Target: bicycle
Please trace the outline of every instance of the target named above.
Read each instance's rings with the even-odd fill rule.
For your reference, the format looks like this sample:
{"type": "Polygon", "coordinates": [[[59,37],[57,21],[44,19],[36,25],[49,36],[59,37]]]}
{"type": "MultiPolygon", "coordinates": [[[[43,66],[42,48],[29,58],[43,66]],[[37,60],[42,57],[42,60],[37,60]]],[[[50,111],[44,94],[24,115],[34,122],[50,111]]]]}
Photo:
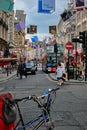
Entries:
{"type": "Polygon", "coordinates": [[[77,80],[82,81],[84,80],[84,75],[80,73],[77,71],[76,78],[77,80]]]}
{"type": "Polygon", "coordinates": [[[35,95],[30,96],[19,99],[15,99],[11,101],[14,102],[16,105],[18,110],[19,118],[20,118],[15,127],[14,130],[26,130],[27,127],[31,127],[33,123],[37,122],[37,124],[31,129],[34,130],[38,130],[44,123],[44,125],[46,129],[47,130],[53,130],[54,128],[54,124],[51,117],[51,113],[50,109],[52,104],[54,103],[56,96],[56,91],[60,89],[58,88],[54,88],[56,89],[50,89],[45,91],[44,94],[44,95],[38,97],[35,95]],[[37,103],[39,108],[41,109],[42,113],[38,116],[35,118],[34,118],[28,122],[26,123],[24,123],[22,115],[18,102],[24,101],[23,100],[27,101],[28,100],[32,100],[37,103]],[[42,103],[41,99],[45,99],[46,96],[47,98],[46,102],[43,101],[42,103]],[[21,126],[18,125],[21,123],[21,126]],[[54,99],[53,97],[54,95],[54,99]]]}

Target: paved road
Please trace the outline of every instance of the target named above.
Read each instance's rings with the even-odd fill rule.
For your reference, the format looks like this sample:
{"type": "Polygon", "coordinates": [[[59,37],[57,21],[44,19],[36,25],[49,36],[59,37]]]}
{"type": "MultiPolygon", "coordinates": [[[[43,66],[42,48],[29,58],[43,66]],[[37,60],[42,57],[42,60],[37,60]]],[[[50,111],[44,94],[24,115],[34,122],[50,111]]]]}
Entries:
{"type": "MultiPolygon", "coordinates": [[[[73,84],[67,84],[61,87],[59,91],[57,92],[57,96],[55,102],[53,106],[52,112],[53,118],[55,122],[56,127],[55,130],[87,130],[87,84],[83,84],[85,83],[81,84],[77,84],[71,85],[73,84]]],[[[45,74],[40,70],[38,70],[36,75],[29,75],[27,79],[21,79],[23,80],[13,78],[7,82],[3,83],[0,84],[0,87],[4,87],[3,91],[1,92],[0,93],[4,92],[8,92],[10,91],[13,95],[14,98],[19,98],[33,94],[41,95],[43,91],[44,90],[50,88],[56,88],[57,86],[56,82],[51,80],[47,74],[45,74]]],[[[19,104],[23,113],[23,116],[25,121],[29,119],[30,120],[33,116],[38,115],[40,111],[35,103],[31,101],[28,102],[19,104]]],[[[38,130],[45,130],[43,125],[43,127],[38,130]]],[[[30,130],[32,129],[28,129],[26,130],[30,130]]]]}

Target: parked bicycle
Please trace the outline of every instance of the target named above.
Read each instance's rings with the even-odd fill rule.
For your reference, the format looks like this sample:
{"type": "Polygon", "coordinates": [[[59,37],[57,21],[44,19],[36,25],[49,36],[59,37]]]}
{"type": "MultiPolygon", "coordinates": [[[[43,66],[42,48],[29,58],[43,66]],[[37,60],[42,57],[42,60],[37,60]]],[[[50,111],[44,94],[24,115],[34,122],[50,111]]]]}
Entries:
{"type": "Polygon", "coordinates": [[[76,78],[77,80],[82,81],[84,80],[84,75],[80,73],[77,71],[76,78]]]}
{"type": "Polygon", "coordinates": [[[18,111],[19,116],[19,120],[16,125],[14,129],[15,130],[26,130],[27,127],[31,127],[36,121],[36,125],[31,129],[33,130],[37,130],[44,124],[45,129],[48,130],[52,130],[54,129],[54,125],[51,115],[51,109],[50,109],[52,104],[54,103],[56,96],[56,91],[60,89],[58,88],[54,88],[56,89],[50,89],[45,91],[44,94],[44,95],[38,97],[35,95],[30,96],[19,99],[15,99],[11,101],[14,102],[16,104],[18,111]],[[24,123],[23,117],[18,103],[22,101],[26,101],[28,100],[32,100],[38,104],[38,106],[41,110],[41,114],[35,118],[34,118],[26,123],[24,123]],[[48,100],[45,100],[45,102],[41,100],[46,98],[48,100]],[[21,127],[20,125],[21,122],[21,127]]]}

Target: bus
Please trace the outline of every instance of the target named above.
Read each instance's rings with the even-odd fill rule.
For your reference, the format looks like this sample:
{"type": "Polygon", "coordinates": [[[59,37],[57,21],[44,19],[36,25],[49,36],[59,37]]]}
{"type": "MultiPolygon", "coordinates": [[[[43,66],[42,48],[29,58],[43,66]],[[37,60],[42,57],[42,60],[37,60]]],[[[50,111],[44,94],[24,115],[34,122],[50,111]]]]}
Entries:
{"type": "Polygon", "coordinates": [[[45,48],[46,51],[42,59],[42,71],[46,72],[47,73],[51,73],[55,72],[57,65],[57,61],[58,63],[59,59],[60,61],[63,54],[63,46],[61,47],[58,46],[63,45],[63,44],[58,45],[60,44],[57,45],[58,51],[57,56],[55,52],[54,54],[54,44],[46,44],[46,50],[45,48]],[[60,48],[61,48],[61,49],[60,50],[60,48]]]}

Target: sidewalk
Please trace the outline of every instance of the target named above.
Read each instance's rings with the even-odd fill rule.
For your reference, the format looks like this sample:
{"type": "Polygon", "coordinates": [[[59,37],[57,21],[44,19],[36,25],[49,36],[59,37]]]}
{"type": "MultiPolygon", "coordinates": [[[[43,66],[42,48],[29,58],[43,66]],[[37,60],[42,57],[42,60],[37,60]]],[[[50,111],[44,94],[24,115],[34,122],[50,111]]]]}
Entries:
{"type": "MultiPolygon", "coordinates": [[[[66,80],[65,84],[72,83],[87,83],[87,81],[83,80],[84,81],[73,80],[75,79],[69,79],[71,80],[66,80]]],[[[54,73],[50,73],[48,74],[51,79],[55,81],[57,81],[56,76],[56,74],[54,73]]]]}
{"type": "Polygon", "coordinates": [[[15,70],[10,73],[12,74],[9,73],[7,77],[7,73],[0,73],[0,83],[4,82],[11,78],[15,75],[16,75],[17,71],[15,70]]]}

